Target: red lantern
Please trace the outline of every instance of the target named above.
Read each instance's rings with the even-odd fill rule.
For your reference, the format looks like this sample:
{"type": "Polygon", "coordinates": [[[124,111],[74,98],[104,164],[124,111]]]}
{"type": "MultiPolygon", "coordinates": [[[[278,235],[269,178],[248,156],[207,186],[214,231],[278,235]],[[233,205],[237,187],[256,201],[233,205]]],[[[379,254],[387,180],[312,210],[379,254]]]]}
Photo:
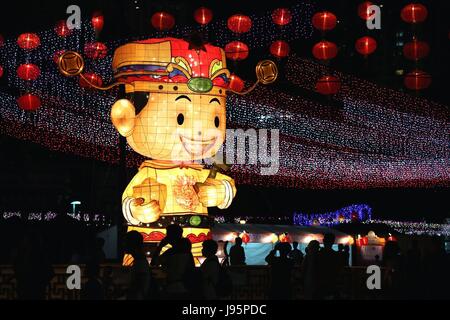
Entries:
{"type": "Polygon", "coordinates": [[[246,244],[250,241],[250,236],[245,232],[241,234],[241,238],[243,243],[246,244]]]}
{"type": "MultiPolygon", "coordinates": [[[[83,74],[83,76],[91,83],[97,86],[101,86],[103,82],[101,77],[95,73],[88,72],[83,74]]],[[[94,89],[92,86],[81,77],[79,79],[79,83],[81,87],[89,89],[94,89]]]]}
{"type": "Polygon", "coordinates": [[[428,13],[427,9],[424,5],[417,3],[412,3],[407,5],[403,8],[401,12],[401,19],[408,23],[417,23],[425,21],[427,17],[428,13]]]}
{"type": "Polygon", "coordinates": [[[92,16],[91,21],[93,27],[96,32],[100,32],[103,28],[104,24],[104,17],[100,11],[95,11],[92,16]]]}
{"type": "Polygon", "coordinates": [[[3,75],[4,71],[2,66],[0,64],[0,79],[3,75]]]}
{"type": "Polygon", "coordinates": [[[65,20],[61,20],[59,21],[58,21],[54,29],[58,36],[63,37],[69,36],[72,32],[73,31],[68,28],[65,20]]]}
{"type": "Polygon", "coordinates": [[[93,59],[100,59],[104,58],[107,54],[108,49],[106,45],[100,42],[95,42],[91,43],[87,43],[84,48],[84,52],[87,57],[93,59]]]}
{"type": "Polygon", "coordinates": [[[422,90],[427,88],[431,85],[432,79],[431,75],[423,71],[419,70],[415,70],[405,75],[404,82],[404,83],[407,88],[413,90],[422,90]]]}
{"type": "Polygon", "coordinates": [[[24,33],[19,36],[17,42],[20,48],[27,50],[31,50],[37,48],[40,44],[40,39],[38,35],[34,33],[24,33]]]}
{"type": "Polygon", "coordinates": [[[274,23],[280,26],[282,26],[286,25],[290,23],[292,19],[292,15],[289,9],[285,8],[277,8],[279,9],[275,9],[272,14],[272,19],[274,23]]]}
{"type": "Polygon", "coordinates": [[[30,81],[31,80],[35,80],[39,77],[40,73],[40,70],[38,66],[34,64],[28,63],[26,64],[22,64],[18,67],[17,72],[18,77],[24,80],[30,81]]]}
{"type": "Polygon", "coordinates": [[[245,43],[238,41],[232,41],[225,46],[225,49],[226,57],[230,59],[235,61],[240,60],[242,60],[248,57],[249,51],[248,47],[245,43]]]}
{"type": "Polygon", "coordinates": [[[328,31],[334,29],[336,25],[337,19],[335,15],[331,12],[323,11],[325,12],[319,12],[314,15],[312,19],[312,23],[315,28],[322,31],[328,31]]]}
{"type": "Polygon", "coordinates": [[[4,45],[4,38],[0,33],[0,47],[4,45]]]}
{"type": "Polygon", "coordinates": [[[365,36],[358,39],[357,40],[355,44],[355,48],[357,52],[365,56],[372,54],[376,49],[377,48],[377,44],[376,40],[371,37],[367,36],[365,36]]]}
{"type": "Polygon", "coordinates": [[[358,14],[360,18],[364,20],[368,20],[372,15],[373,14],[371,10],[369,10],[369,7],[373,5],[373,3],[369,1],[365,1],[358,6],[358,14]]]}
{"type": "Polygon", "coordinates": [[[403,48],[403,53],[406,58],[410,60],[418,60],[424,58],[428,55],[430,50],[429,46],[426,42],[422,41],[414,40],[413,41],[405,44],[403,48]]]}
{"type": "Polygon", "coordinates": [[[290,47],[288,43],[284,41],[280,40],[276,40],[278,41],[275,41],[271,44],[270,49],[271,54],[279,58],[282,58],[287,57],[290,51],[290,47]]]}
{"type": "Polygon", "coordinates": [[[168,30],[172,29],[175,25],[175,21],[174,17],[170,14],[166,12],[157,12],[152,16],[151,21],[151,23],[154,28],[161,31],[168,30]]]}
{"type": "Polygon", "coordinates": [[[336,94],[339,90],[341,85],[340,81],[337,77],[331,76],[325,76],[321,78],[320,78],[316,84],[316,91],[324,95],[331,95],[336,94]]]}
{"type": "Polygon", "coordinates": [[[17,99],[18,104],[21,109],[27,111],[34,111],[38,109],[41,105],[41,101],[39,97],[35,95],[28,93],[23,95],[17,99]]]}
{"type": "Polygon", "coordinates": [[[245,15],[237,14],[228,18],[227,25],[229,30],[236,33],[244,33],[248,32],[251,28],[252,24],[252,22],[251,18],[245,15]]]}
{"type": "Polygon", "coordinates": [[[205,7],[201,7],[197,9],[196,9],[194,13],[194,18],[196,22],[202,25],[206,25],[207,24],[212,20],[213,16],[213,14],[211,10],[205,7]]]}
{"type": "Polygon", "coordinates": [[[67,50],[62,49],[57,51],[56,51],[53,56],[53,60],[57,65],[58,63],[59,57],[67,50]]]}
{"type": "Polygon", "coordinates": [[[237,75],[231,74],[233,75],[230,75],[229,89],[234,91],[237,92],[241,92],[244,88],[245,85],[243,80],[239,77],[237,75]]]}
{"type": "Polygon", "coordinates": [[[312,52],[315,58],[321,60],[327,60],[336,57],[337,53],[337,47],[333,42],[325,41],[321,41],[314,45],[312,52]]]}

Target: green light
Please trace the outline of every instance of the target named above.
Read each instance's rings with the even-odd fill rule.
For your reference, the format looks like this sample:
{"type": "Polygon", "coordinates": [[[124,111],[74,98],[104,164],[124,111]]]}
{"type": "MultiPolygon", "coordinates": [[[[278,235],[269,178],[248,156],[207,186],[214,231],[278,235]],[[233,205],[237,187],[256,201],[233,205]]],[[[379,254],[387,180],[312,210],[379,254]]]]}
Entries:
{"type": "Polygon", "coordinates": [[[200,225],[201,221],[201,217],[196,215],[194,216],[192,216],[189,220],[189,224],[192,226],[196,226],[200,225]]]}
{"type": "Polygon", "coordinates": [[[195,78],[191,78],[188,82],[188,86],[192,91],[201,93],[205,92],[209,92],[212,88],[213,86],[212,82],[209,78],[197,77],[195,78]]]}

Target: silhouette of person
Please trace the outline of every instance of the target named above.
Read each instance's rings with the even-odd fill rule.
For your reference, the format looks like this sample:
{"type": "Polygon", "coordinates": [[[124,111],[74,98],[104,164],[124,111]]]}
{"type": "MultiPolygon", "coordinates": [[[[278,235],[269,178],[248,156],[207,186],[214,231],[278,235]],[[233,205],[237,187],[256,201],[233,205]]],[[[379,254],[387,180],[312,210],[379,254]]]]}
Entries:
{"type": "Polygon", "coordinates": [[[344,266],[347,267],[350,265],[350,247],[348,244],[344,246],[343,254],[344,266]]]}
{"type": "Polygon", "coordinates": [[[126,234],[125,241],[125,252],[133,256],[133,263],[131,267],[130,278],[127,294],[127,300],[143,300],[149,298],[150,287],[152,279],[150,267],[143,251],[143,237],[138,231],[131,231],[126,234]]]}
{"type": "Polygon", "coordinates": [[[230,249],[230,255],[229,253],[230,260],[230,264],[231,266],[238,265],[243,265],[247,264],[245,262],[246,260],[244,248],[242,246],[242,240],[239,236],[235,239],[235,243],[230,249]]]}
{"type": "Polygon", "coordinates": [[[83,286],[81,293],[81,300],[105,300],[105,295],[104,288],[101,280],[100,279],[100,268],[98,264],[91,262],[86,265],[87,282],[83,286]]]}
{"type": "Polygon", "coordinates": [[[217,243],[213,240],[207,240],[203,242],[202,249],[202,253],[205,259],[201,266],[202,275],[203,293],[203,297],[208,300],[212,300],[217,299],[216,287],[218,283],[219,277],[220,268],[221,268],[219,261],[216,255],[218,248],[217,243]]]}
{"type": "Polygon", "coordinates": [[[54,275],[53,269],[48,259],[44,250],[43,238],[37,232],[28,232],[23,238],[14,261],[14,270],[16,281],[17,295],[18,299],[29,300],[44,300],[46,296],[46,290],[50,282],[54,275]]]}
{"type": "Polygon", "coordinates": [[[319,286],[319,294],[321,299],[333,299],[337,298],[337,283],[338,277],[343,266],[342,259],[338,252],[334,251],[332,248],[335,240],[335,236],[331,233],[324,234],[323,243],[323,248],[319,252],[318,256],[319,286]]]}
{"type": "Polygon", "coordinates": [[[182,237],[183,230],[179,225],[173,224],[166,227],[166,236],[158,245],[152,256],[152,265],[160,265],[166,273],[166,281],[165,294],[167,299],[184,299],[188,297],[190,292],[198,292],[193,288],[195,285],[193,279],[198,277],[195,274],[195,263],[191,251],[192,246],[189,240],[182,237]],[[169,244],[171,247],[161,254],[162,249],[169,244]]]}
{"type": "Polygon", "coordinates": [[[318,299],[319,295],[319,289],[318,256],[320,247],[320,243],[316,240],[311,240],[305,250],[306,254],[302,263],[301,272],[304,283],[304,297],[309,300],[314,299],[318,299]]]}
{"type": "Polygon", "coordinates": [[[291,250],[291,246],[287,243],[277,243],[274,248],[265,259],[267,263],[271,266],[271,282],[269,292],[269,299],[276,300],[288,300],[292,298],[292,287],[291,283],[292,269],[294,265],[294,261],[288,258],[288,254],[289,254],[291,250]]]}
{"type": "Polygon", "coordinates": [[[294,266],[301,266],[304,256],[302,252],[298,249],[298,242],[294,241],[292,244],[293,248],[291,252],[289,253],[288,257],[294,261],[294,266]]]}

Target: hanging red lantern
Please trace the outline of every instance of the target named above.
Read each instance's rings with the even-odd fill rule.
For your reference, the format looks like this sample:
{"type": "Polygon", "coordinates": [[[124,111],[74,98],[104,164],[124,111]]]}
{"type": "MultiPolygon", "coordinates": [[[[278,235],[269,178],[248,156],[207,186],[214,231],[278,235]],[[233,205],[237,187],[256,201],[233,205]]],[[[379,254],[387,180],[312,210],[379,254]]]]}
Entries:
{"type": "Polygon", "coordinates": [[[411,42],[409,42],[404,45],[403,49],[403,53],[406,58],[410,60],[418,60],[424,58],[429,54],[430,49],[429,44],[423,41],[414,40],[411,42]]]}
{"type": "Polygon", "coordinates": [[[106,45],[100,42],[95,42],[91,43],[87,43],[84,48],[84,52],[87,57],[93,59],[100,59],[104,58],[107,54],[108,49],[106,45]]]}
{"type": "Polygon", "coordinates": [[[41,100],[38,96],[28,93],[23,95],[17,99],[18,105],[22,110],[29,111],[34,111],[38,109],[41,105],[41,100]]]}
{"type": "Polygon", "coordinates": [[[72,30],[68,28],[65,20],[62,20],[58,21],[54,29],[58,36],[63,37],[69,36],[72,32],[72,30]]]}
{"type": "Polygon", "coordinates": [[[25,50],[31,50],[37,48],[40,44],[40,39],[38,35],[34,33],[23,33],[25,34],[21,34],[18,38],[17,43],[19,47],[25,50]]]}
{"type": "Polygon", "coordinates": [[[232,74],[230,75],[229,84],[229,89],[230,89],[236,92],[240,92],[244,89],[245,85],[243,80],[241,78],[234,74],[232,74]]]}
{"type": "Polygon", "coordinates": [[[247,45],[245,43],[238,41],[232,41],[225,46],[225,49],[226,57],[234,61],[246,59],[247,58],[249,53],[249,49],[247,45]]]}
{"type": "Polygon", "coordinates": [[[94,12],[91,19],[91,23],[93,27],[96,32],[100,32],[103,28],[104,24],[104,18],[103,14],[99,11],[95,11],[97,12],[94,12]]]}
{"type": "Polygon", "coordinates": [[[331,12],[324,11],[322,12],[315,13],[312,19],[312,23],[315,28],[322,31],[328,31],[334,29],[336,25],[337,19],[335,15],[331,12]]]}
{"type": "Polygon", "coordinates": [[[407,88],[411,90],[422,90],[427,88],[431,85],[432,79],[431,75],[423,71],[419,70],[415,70],[405,75],[404,82],[404,83],[407,88]]]}
{"type": "Polygon", "coordinates": [[[2,66],[0,64],[0,79],[3,75],[4,71],[2,66]]]}
{"type": "Polygon", "coordinates": [[[28,63],[24,64],[22,64],[18,67],[17,72],[18,77],[25,81],[35,80],[39,77],[40,73],[40,70],[38,66],[34,64],[28,63]]]}
{"type": "Polygon", "coordinates": [[[369,9],[370,6],[374,5],[373,3],[369,1],[365,1],[358,6],[358,14],[360,18],[364,20],[368,20],[372,15],[372,11],[370,10],[369,9]]]}
{"type": "MultiPolygon", "coordinates": [[[[88,81],[94,85],[98,86],[102,86],[103,82],[101,77],[98,75],[94,73],[90,72],[87,72],[82,75],[88,80],[88,81]]],[[[79,83],[81,87],[89,89],[94,89],[90,84],[83,79],[83,77],[80,77],[79,79],[79,83]]]]}
{"type": "Polygon", "coordinates": [[[371,37],[367,36],[365,36],[360,38],[356,40],[355,47],[356,51],[362,55],[366,56],[371,54],[375,51],[377,47],[377,43],[375,39],[371,37]]]}
{"type": "Polygon", "coordinates": [[[157,12],[152,16],[151,21],[151,23],[154,28],[160,31],[162,31],[169,30],[173,28],[175,24],[175,20],[173,16],[169,13],[165,12],[157,12]]]}
{"type": "Polygon", "coordinates": [[[240,14],[236,14],[228,18],[227,25],[228,29],[236,33],[244,33],[248,32],[251,28],[252,24],[252,22],[251,18],[245,15],[240,14]]]}
{"type": "Polygon", "coordinates": [[[290,236],[286,233],[282,234],[279,237],[280,242],[286,243],[290,243],[292,241],[290,236]]]}
{"type": "Polygon", "coordinates": [[[428,11],[426,7],[424,5],[417,3],[412,3],[407,5],[403,8],[401,12],[401,16],[402,20],[408,23],[419,23],[425,21],[428,15],[428,11]]]}
{"type": "Polygon", "coordinates": [[[337,54],[337,46],[333,42],[325,41],[321,41],[314,45],[312,52],[315,58],[319,60],[326,60],[333,59],[337,54]]]}
{"type": "Polygon", "coordinates": [[[196,9],[194,13],[194,18],[196,22],[202,25],[206,25],[207,24],[212,20],[213,16],[213,14],[211,10],[205,7],[201,7],[197,9],[196,9]]]}
{"type": "Polygon", "coordinates": [[[290,49],[290,48],[289,44],[285,41],[281,40],[276,40],[278,41],[275,41],[271,44],[270,49],[271,54],[279,58],[283,58],[289,55],[290,49]]]}
{"type": "Polygon", "coordinates": [[[240,239],[241,238],[243,243],[246,244],[250,241],[250,236],[245,232],[244,232],[240,235],[240,239]]]}
{"type": "Polygon", "coordinates": [[[292,15],[289,9],[285,8],[277,8],[279,9],[275,9],[272,13],[272,21],[277,25],[282,26],[286,25],[290,23],[292,19],[292,15]]]}
{"type": "Polygon", "coordinates": [[[316,91],[324,95],[332,95],[337,93],[340,89],[341,85],[340,81],[337,77],[331,76],[322,76],[324,77],[320,78],[316,84],[316,91]]]}

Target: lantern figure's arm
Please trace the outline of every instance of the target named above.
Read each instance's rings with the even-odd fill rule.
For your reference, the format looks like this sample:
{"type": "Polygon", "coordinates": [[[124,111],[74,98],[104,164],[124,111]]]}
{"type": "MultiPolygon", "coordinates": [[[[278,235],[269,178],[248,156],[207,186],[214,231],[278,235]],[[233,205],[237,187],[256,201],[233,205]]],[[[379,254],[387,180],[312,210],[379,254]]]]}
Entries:
{"type": "Polygon", "coordinates": [[[149,178],[149,173],[147,168],[141,168],[124,191],[122,198],[122,208],[123,214],[126,220],[133,225],[138,225],[141,223],[150,223],[158,220],[163,208],[161,208],[160,197],[158,196],[160,192],[165,186],[157,182],[153,179],[149,178]]]}
{"type": "Polygon", "coordinates": [[[196,185],[198,192],[199,199],[202,204],[207,207],[213,207],[217,206],[218,208],[223,209],[228,208],[231,204],[233,199],[236,194],[236,189],[235,184],[233,179],[225,175],[217,172],[214,178],[207,178],[204,183],[197,183],[196,185]]]}

